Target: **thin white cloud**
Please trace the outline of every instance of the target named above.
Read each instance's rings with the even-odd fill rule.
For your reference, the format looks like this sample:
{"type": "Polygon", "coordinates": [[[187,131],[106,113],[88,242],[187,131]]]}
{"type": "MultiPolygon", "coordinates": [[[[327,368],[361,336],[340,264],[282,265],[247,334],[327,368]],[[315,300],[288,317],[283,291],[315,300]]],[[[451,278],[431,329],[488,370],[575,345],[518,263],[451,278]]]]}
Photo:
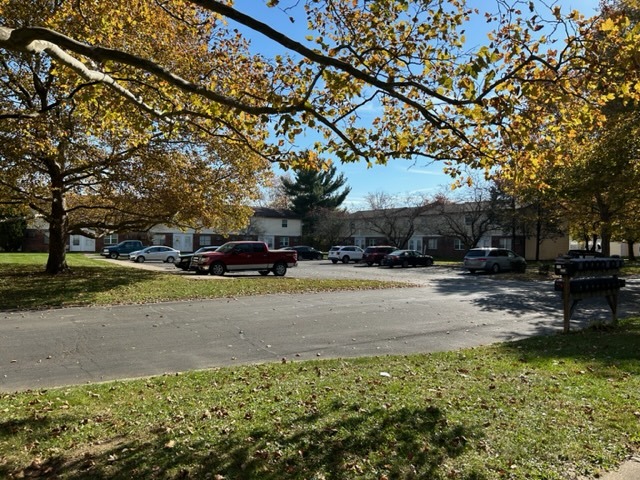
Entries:
{"type": "Polygon", "coordinates": [[[396,167],[396,170],[404,172],[410,174],[427,175],[436,176],[443,176],[445,175],[442,170],[429,170],[417,168],[410,168],[412,167],[406,168],[396,167]]]}

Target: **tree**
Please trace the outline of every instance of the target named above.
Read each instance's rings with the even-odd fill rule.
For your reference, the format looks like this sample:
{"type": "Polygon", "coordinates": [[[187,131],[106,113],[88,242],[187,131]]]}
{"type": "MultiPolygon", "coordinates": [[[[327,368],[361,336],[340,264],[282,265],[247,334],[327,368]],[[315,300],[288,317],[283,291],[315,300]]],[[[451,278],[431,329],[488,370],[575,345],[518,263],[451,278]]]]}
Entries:
{"type": "MultiPolygon", "coordinates": [[[[546,95],[545,86],[569,87],[576,68],[586,64],[583,49],[573,47],[583,39],[574,33],[589,24],[574,13],[564,19],[559,9],[537,11],[532,1],[528,12],[518,10],[519,1],[497,0],[498,12],[487,19],[497,27],[487,44],[470,50],[463,35],[467,20],[479,14],[465,7],[462,2],[371,0],[363,3],[338,0],[292,1],[287,15],[301,7],[312,38],[303,43],[236,9],[226,1],[206,0],[84,2],[0,0],[0,50],[11,59],[7,61],[0,119],[12,119],[14,131],[23,121],[51,114],[51,102],[13,101],[24,93],[11,80],[20,77],[22,62],[46,64],[48,73],[27,96],[40,101],[39,88],[53,82],[65,93],[53,103],[57,106],[68,99],[77,98],[73,109],[85,120],[104,120],[115,126],[122,120],[134,139],[173,129],[178,123],[196,132],[227,140],[243,151],[292,168],[318,168],[317,153],[327,152],[339,160],[384,164],[390,158],[446,160],[450,174],[458,176],[460,163],[489,170],[503,164],[502,136],[524,132],[519,108],[526,98],[536,100],[546,95]],[[263,36],[281,46],[283,53],[272,58],[252,53],[244,36],[247,32],[263,36]],[[545,31],[568,32],[567,48],[543,52],[544,45],[533,40],[533,32],[552,43],[545,31]],[[323,136],[306,155],[291,155],[312,128],[323,136]],[[110,108],[95,118],[96,103],[106,97],[110,108]],[[146,121],[129,123],[122,111],[134,111],[146,121]]],[[[619,45],[621,65],[633,67],[635,33],[628,30],[619,45]]],[[[628,98],[636,95],[633,73],[625,83],[628,98]]],[[[55,233],[64,229],[64,222],[56,212],[55,233]]],[[[577,118],[588,117],[589,109],[581,108],[577,118]]],[[[267,0],[272,8],[282,2],[267,0]]]]}
{"type": "MultiPolygon", "coordinates": [[[[45,55],[27,55],[6,51],[0,66],[0,191],[5,192],[0,198],[0,204],[27,206],[49,223],[49,253],[46,272],[57,273],[67,270],[65,251],[67,235],[76,233],[95,237],[112,231],[133,230],[144,231],[159,223],[185,227],[214,227],[224,232],[242,227],[251,214],[247,204],[268,173],[269,164],[220,127],[214,134],[189,123],[165,124],[95,81],[85,81],[55,64],[45,55]]],[[[143,12],[132,9],[130,21],[117,29],[117,14],[109,31],[94,32],[116,43],[127,41],[136,46],[137,35],[154,32],[184,46],[184,54],[199,55],[201,71],[214,67],[213,59],[203,54],[200,40],[179,30],[183,23],[166,14],[157,22],[134,28],[135,17],[143,12]]],[[[40,10],[15,2],[3,2],[2,19],[17,22],[41,22],[67,27],[76,32],[87,31],[104,17],[90,8],[101,8],[95,4],[82,11],[68,12],[70,2],[57,4],[43,1],[40,10]]],[[[159,58],[166,58],[160,46],[142,45],[159,58]]],[[[195,66],[173,59],[175,70],[187,69],[195,71],[195,66]]]]}
{"type": "Polygon", "coordinates": [[[495,215],[491,213],[490,191],[486,186],[476,182],[463,190],[459,190],[454,198],[442,192],[438,197],[437,208],[439,212],[437,230],[438,234],[459,239],[466,249],[474,248],[485,235],[495,227],[495,215]]]}
{"type": "Polygon", "coordinates": [[[402,199],[384,192],[375,192],[366,195],[365,200],[371,212],[359,212],[353,215],[364,224],[366,229],[384,236],[388,243],[398,248],[405,249],[421,223],[421,215],[434,205],[429,199],[421,195],[408,195],[402,199]]]}
{"type": "Polygon", "coordinates": [[[345,186],[346,180],[343,174],[336,175],[336,167],[332,165],[325,169],[299,169],[295,171],[293,179],[283,178],[282,182],[283,190],[290,200],[292,211],[301,216],[303,221],[302,237],[307,240],[316,241],[321,240],[316,231],[316,219],[324,216],[326,211],[337,211],[350,192],[350,188],[345,186]]]}
{"type": "MultiPolygon", "coordinates": [[[[553,199],[562,206],[571,223],[571,231],[575,238],[582,238],[594,248],[599,237],[604,255],[609,253],[610,241],[628,221],[629,211],[640,194],[637,134],[640,128],[638,80],[637,45],[640,39],[638,5],[633,1],[603,2],[601,15],[587,22],[580,20],[575,23],[578,29],[566,48],[567,55],[573,60],[558,68],[567,70],[561,82],[550,84],[543,82],[545,95],[539,95],[539,89],[532,84],[528,85],[523,109],[513,118],[509,128],[503,132],[503,140],[510,158],[502,164],[500,175],[512,182],[511,191],[536,193],[549,205],[553,199]]],[[[532,77],[547,78],[547,69],[533,69],[532,77]]]]}
{"type": "Polygon", "coordinates": [[[505,184],[497,177],[488,188],[490,193],[489,212],[492,224],[504,232],[511,232],[512,245],[515,245],[517,236],[523,236],[535,239],[535,260],[538,261],[540,257],[540,248],[544,240],[557,238],[566,234],[566,227],[565,212],[563,206],[556,196],[549,192],[545,195],[536,190],[521,189],[516,192],[508,188],[508,184],[505,184]]]}
{"type": "Polygon", "coordinates": [[[319,208],[314,210],[312,214],[315,227],[315,233],[317,240],[316,247],[322,250],[328,250],[331,246],[344,244],[346,240],[350,242],[355,229],[353,221],[350,214],[345,209],[335,209],[319,208]]]}
{"type": "MultiPolygon", "coordinates": [[[[278,7],[292,20],[308,23],[310,39],[299,41],[220,0],[179,0],[171,3],[142,0],[133,9],[129,1],[95,2],[76,8],[74,2],[62,2],[50,13],[50,2],[40,0],[27,6],[20,0],[2,0],[0,24],[0,48],[8,52],[47,58],[58,66],[56,73],[63,72],[78,81],[98,83],[162,122],[190,121],[207,131],[215,131],[222,126],[236,139],[270,160],[306,167],[315,165],[315,158],[289,155],[310,128],[323,134],[312,151],[328,152],[344,162],[362,159],[373,165],[391,158],[450,160],[449,172],[456,175],[458,162],[484,168],[496,164],[496,138],[523,98],[522,84],[530,81],[529,73],[537,64],[547,77],[536,75],[530,94],[543,83],[559,82],[566,71],[562,67],[573,59],[568,48],[558,54],[541,52],[543,47],[533,39],[533,31],[550,41],[543,33],[572,30],[555,28],[564,21],[558,9],[537,11],[532,1],[530,11],[520,12],[519,1],[496,0],[497,14],[487,14],[487,21],[495,25],[496,31],[487,44],[471,50],[463,37],[467,21],[481,14],[465,7],[464,2],[371,0],[363,3],[338,0],[291,1],[287,8],[282,1],[264,0],[269,7],[278,7]],[[243,33],[264,36],[281,47],[283,53],[272,58],[248,53],[243,33]],[[41,18],[25,18],[24,11],[45,11],[41,18]],[[175,45],[186,45],[194,48],[177,52],[175,45]],[[16,11],[23,13],[17,22],[16,11]]],[[[38,114],[38,110],[22,109],[9,115],[38,114]]]]}
{"type": "Polygon", "coordinates": [[[285,178],[288,181],[292,181],[291,177],[287,174],[275,177],[266,184],[262,191],[261,198],[257,201],[257,206],[282,210],[288,210],[292,207],[290,198],[287,196],[283,182],[285,178]]]}

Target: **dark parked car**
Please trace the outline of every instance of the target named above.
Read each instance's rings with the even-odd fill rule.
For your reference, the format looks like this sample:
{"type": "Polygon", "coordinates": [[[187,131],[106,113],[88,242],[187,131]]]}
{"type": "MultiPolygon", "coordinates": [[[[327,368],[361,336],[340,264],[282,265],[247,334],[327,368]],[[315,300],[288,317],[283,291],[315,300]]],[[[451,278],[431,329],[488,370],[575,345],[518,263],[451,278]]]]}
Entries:
{"type": "Polygon", "coordinates": [[[323,257],[323,253],[313,247],[309,246],[293,246],[291,247],[285,247],[284,250],[295,250],[298,254],[298,260],[321,260],[323,257]]]}
{"type": "Polygon", "coordinates": [[[371,266],[374,264],[380,264],[384,256],[396,250],[396,247],[390,246],[379,245],[377,246],[371,246],[366,248],[363,253],[362,262],[368,264],[366,265],[371,266]]]}
{"type": "Polygon", "coordinates": [[[104,247],[101,255],[114,259],[120,258],[118,256],[123,256],[128,257],[131,252],[137,251],[145,248],[142,242],[138,240],[125,240],[115,245],[109,246],[104,247]]]}
{"type": "Polygon", "coordinates": [[[194,254],[212,251],[215,251],[220,246],[206,246],[200,248],[193,253],[189,254],[180,254],[178,259],[175,263],[176,267],[186,271],[191,270],[191,261],[194,255],[194,254]]]}
{"type": "Polygon", "coordinates": [[[526,270],[526,260],[521,256],[510,250],[498,248],[473,248],[468,251],[465,256],[462,265],[472,273],[481,270],[493,273],[498,273],[502,271],[513,271],[521,273],[526,270]]]}
{"type": "Polygon", "coordinates": [[[414,250],[396,250],[386,255],[382,260],[381,265],[387,266],[389,267],[400,266],[404,268],[411,266],[415,267],[418,266],[429,266],[433,265],[433,257],[429,255],[426,255],[414,250]]]}

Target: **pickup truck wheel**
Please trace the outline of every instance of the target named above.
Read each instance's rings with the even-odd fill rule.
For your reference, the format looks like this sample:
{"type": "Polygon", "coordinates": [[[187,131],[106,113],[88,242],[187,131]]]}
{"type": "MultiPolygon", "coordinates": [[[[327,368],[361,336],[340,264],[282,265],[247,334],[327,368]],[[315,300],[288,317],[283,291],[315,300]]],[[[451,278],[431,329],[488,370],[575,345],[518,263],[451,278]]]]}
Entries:
{"type": "Polygon", "coordinates": [[[212,275],[220,276],[224,275],[225,271],[225,268],[223,264],[219,262],[214,262],[216,263],[211,264],[209,268],[209,273],[212,275]]]}
{"type": "Polygon", "coordinates": [[[260,275],[265,276],[269,274],[269,270],[260,270],[259,273],[260,275]]]}
{"type": "Polygon", "coordinates": [[[113,252],[109,253],[109,258],[113,259],[117,259],[119,255],[118,254],[117,252],[113,252]]]}
{"type": "Polygon", "coordinates": [[[347,255],[346,255],[342,257],[342,263],[347,264],[349,263],[350,259],[351,258],[347,255]]]}
{"type": "Polygon", "coordinates": [[[145,257],[143,256],[138,256],[135,261],[137,262],[135,263],[144,263],[145,261],[145,257]]]}
{"type": "Polygon", "coordinates": [[[273,272],[275,276],[283,276],[285,275],[287,270],[287,266],[284,262],[279,262],[275,264],[273,268],[273,272]]]}
{"type": "Polygon", "coordinates": [[[332,259],[334,260],[331,260],[333,264],[337,264],[338,260],[332,259]]]}

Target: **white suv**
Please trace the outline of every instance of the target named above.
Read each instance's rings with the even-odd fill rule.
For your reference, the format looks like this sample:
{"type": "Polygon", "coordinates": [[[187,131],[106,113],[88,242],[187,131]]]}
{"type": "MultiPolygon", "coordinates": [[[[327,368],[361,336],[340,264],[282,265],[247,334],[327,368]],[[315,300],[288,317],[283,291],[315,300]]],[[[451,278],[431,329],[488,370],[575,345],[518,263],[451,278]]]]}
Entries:
{"type": "Polygon", "coordinates": [[[363,253],[363,249],[357,246],[333,246],[329,251],[328,255],[328,259],[332,261],[335,265],[339,260],[346,264],[351,261],[358,262],[362,260],[363,253]]]}

